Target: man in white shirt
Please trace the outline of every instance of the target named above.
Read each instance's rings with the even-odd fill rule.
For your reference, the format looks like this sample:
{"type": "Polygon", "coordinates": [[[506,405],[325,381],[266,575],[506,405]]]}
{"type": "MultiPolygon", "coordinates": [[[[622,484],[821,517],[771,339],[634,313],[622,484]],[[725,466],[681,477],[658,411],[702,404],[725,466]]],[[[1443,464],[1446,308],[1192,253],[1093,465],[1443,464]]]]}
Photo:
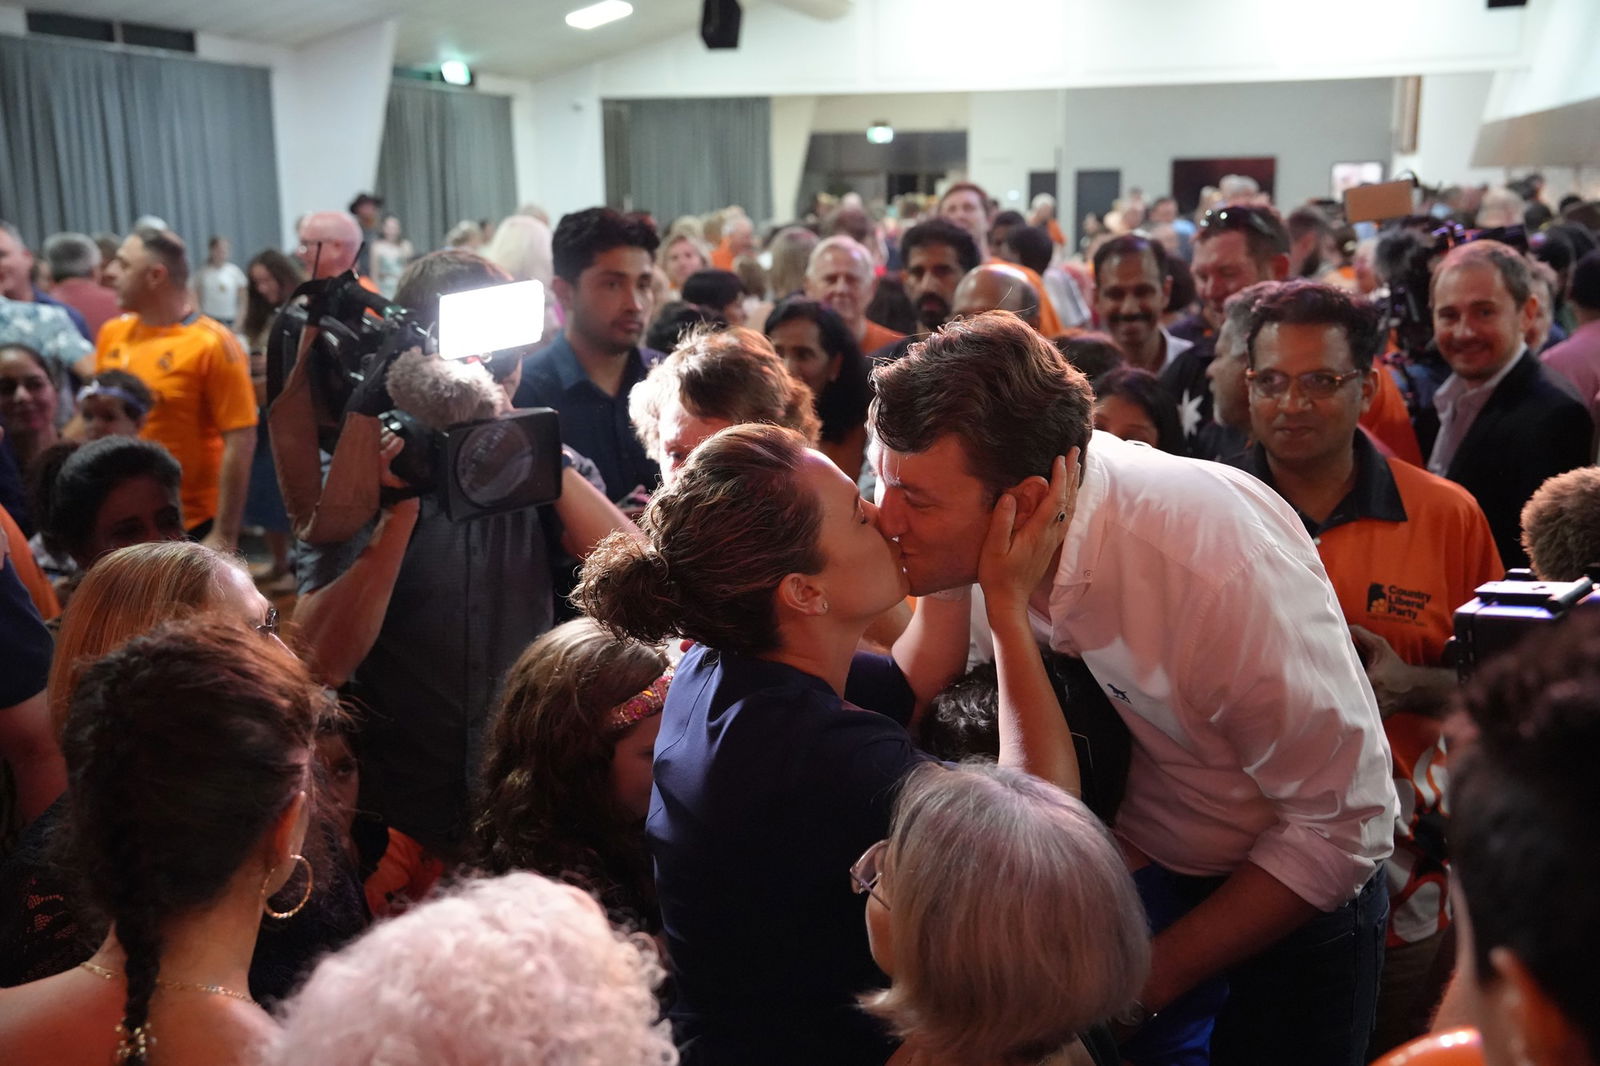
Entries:
{"type": "Polygon", "coordinates": [[[194,275],[192,283],[197,302],[202,313],[231,328],[237,323],[243,323],[248,281],[242,270],[230,260],[231,250],[228,240],[214,235],[209,241],[207,262],[194,275]]]}
{"type": "Polygon", "coordinates": [[[1119,711],[1133,738],[1133,760],[1116,830],[1157,933],[1152,971],[1121,1053],[1135,1063],[1208,1062],[1239,1062],[1362,1064],[1371,1026],[1387,904],[1378,866],[1391,852],[1397,805],[1379,713],[1315,548],[1292,510],[1263,483],[1225,466],[1174,457],[1090,431],[1091,393],[1084,377],[1016,317],[997,311],[945,327],[916,352],[878,371],[872,421],[879,440],[880,529],[898,541],[914,595],[970,586],[997,499],[1013,496],[1019,522],[1043,501],[1054,456],[1081,454],[1081,488],[1054,574],[1033,596],[1035,629],[1055,648],[1081,657],[1119,711]]]}

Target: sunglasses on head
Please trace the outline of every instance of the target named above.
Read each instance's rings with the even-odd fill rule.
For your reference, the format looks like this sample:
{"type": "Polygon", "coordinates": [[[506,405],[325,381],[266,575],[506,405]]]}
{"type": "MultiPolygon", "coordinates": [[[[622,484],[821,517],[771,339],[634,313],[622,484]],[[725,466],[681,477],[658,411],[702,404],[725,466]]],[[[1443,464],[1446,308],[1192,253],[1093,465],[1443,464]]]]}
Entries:
{"type": "Polygon", "coordinates": [[[1261,209],[1245,206],[1228,206],[1207,211],[1200,221],[1200,229],[1233,230],[1249,229],[1276,242],[1282,241],[1281,235],[1261,209]]]}

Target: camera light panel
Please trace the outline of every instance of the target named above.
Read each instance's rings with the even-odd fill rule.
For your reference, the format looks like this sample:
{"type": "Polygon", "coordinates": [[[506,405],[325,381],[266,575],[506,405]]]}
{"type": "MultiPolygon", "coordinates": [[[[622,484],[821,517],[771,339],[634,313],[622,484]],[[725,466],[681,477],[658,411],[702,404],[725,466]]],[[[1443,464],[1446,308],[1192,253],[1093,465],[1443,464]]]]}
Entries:
{"type": "Polygon", "coordinates": [[[539,340],[544,328],[545,291],[541,282],[532,280],[497,285],[441,296],[438,324],[439,356],[448,359],[462,359],[529,345],[539,340]]]}

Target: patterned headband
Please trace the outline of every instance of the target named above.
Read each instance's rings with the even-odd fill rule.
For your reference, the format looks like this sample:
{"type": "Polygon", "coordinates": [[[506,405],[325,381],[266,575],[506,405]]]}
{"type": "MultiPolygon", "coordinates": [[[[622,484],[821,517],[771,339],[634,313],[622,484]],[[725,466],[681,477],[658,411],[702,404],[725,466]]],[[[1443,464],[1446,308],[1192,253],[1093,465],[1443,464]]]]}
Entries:
{"type": "Polygon", "coordinates": [[[603,732],[608,736],[618,736],[640,721],[661,713],[666,695],[674,674],[673,668],[668,667],[664,674],[652,682],[649,686],[607,712],[602,724],[603,732]]]}
{"type": "Polygon", "coordinates": [[[149,405],[139,399],[127,390],[117,386],[109,386],[96,383],[91,383],[78,393],[79,400],[95,395],[108,396],[125,404],[132,413],[132,417],[136,419],[143,416],[149,410],[149,405]]]}

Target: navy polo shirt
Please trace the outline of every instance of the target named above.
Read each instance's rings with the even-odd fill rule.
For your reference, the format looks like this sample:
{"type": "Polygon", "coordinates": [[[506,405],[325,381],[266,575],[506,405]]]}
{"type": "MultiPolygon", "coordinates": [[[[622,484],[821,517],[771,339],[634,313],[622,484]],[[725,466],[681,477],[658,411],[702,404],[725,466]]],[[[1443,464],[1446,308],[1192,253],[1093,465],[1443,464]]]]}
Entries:
{"type": "Polygon", "coordinates": [[[659,467],[647,454],[635,434],[628,413],[628,394],[661,358],[661,354],[649,348],[636,348],[627,353],[627,363],[617,396],[610,396],[589,379],[564,333],[549,346],[524,359],[522,380],[515,397],[516,408],[547,407],[558,411],[563,442],[597,464],[610,500],[622,501],[642,486],[645,495],[653,493],[660,479],[659,467]]]}
{"type": "MultiPolygon", "coordinates": [[[[659,903],[676,981],[673,1023],[688,1066],[883,1064],[893,1051],[893,1041],[856,1003],[857,994],[888,983],[871,959],[864,924],[865,896],[853,892],[848,869],[870,845],[886,837],[896,787],[907,771],[925,760],[899,721],[840,698],[826,682],[787,665],[695,647],[684,657],[668,694],[656,747],[654,791],[646,829],[655,863],[659,903]]],[[[858,655],[847,694],[908,720],[914,697],[895,664],[881,657],[858,655]]]]}

